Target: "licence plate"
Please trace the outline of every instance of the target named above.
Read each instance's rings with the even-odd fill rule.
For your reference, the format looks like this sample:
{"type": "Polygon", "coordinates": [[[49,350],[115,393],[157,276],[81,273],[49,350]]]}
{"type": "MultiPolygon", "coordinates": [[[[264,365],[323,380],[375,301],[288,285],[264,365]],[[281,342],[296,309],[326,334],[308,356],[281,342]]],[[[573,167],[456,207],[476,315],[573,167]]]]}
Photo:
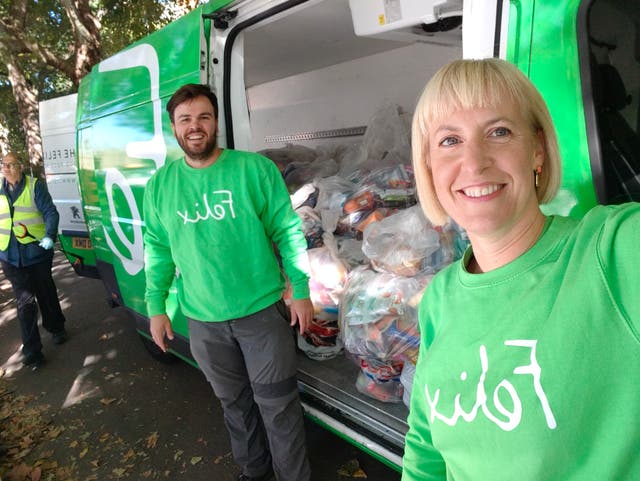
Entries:
{"type": "Polygon", "coordinates": [[[90,239],[88,238],[76,237],[72,237],[72,247],[78,249],[82,249],[87,250],[92,249],[92,245],[90,239]]]}

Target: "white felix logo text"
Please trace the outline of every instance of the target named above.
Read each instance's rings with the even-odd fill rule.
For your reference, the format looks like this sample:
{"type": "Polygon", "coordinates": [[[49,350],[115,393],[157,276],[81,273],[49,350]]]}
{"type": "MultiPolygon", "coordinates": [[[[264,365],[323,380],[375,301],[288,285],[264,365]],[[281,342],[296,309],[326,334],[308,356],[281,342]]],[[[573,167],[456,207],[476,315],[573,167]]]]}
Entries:
{"type": "MultiPolygon", "coordinates": [[[[428,385],[425,385],[425,391],[430,410],[430,423],[437,419],[450,426],[454,426],[460,418],[469,423],[474,421],[479,411],[483,413],[485,417],[505,431],[511,431],[519,425],[522,417],[522,403],[518,394],[512,383],[504,379],[497,385],[493,393],[493,405],[503,419],[498,418],[489,408],[485,384],[486,375],[489,369],[489,365],[486,347],[482,344],[479,349],[481,368],[481,373],[476,391],[476,400],[472,409],[468,412],[464,411],[460,403],[461,394],[457,394],[454,399],[454,409],[452,417],[448,417],[437,410],[441,392],[439,388],[435,390],[433,398],[430,393],[428,385]],[[499,398],[499,389],[504,389],[511,398],[513,405],[511,411],[505,407],[499,398]]],[[[542,370],[536,358],[536,340],[508,340],[503,343],[507,346],[530,348],[530,364],[516,367],[512,373],[519,375],[531,375],[533,379],[533,387],[544,413],[547,425],[551,429],[555,429],[557,424],[545,392],[540,381],[542,370]]],[[[467,377],[467,372],[462,372],[460,378],[464,381],[467,377]]]]}

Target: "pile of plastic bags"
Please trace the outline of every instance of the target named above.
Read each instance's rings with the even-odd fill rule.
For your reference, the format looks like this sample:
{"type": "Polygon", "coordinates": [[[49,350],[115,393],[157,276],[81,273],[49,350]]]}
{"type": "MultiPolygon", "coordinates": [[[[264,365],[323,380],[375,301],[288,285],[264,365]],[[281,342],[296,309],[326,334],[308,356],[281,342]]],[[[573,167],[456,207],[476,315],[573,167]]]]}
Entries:
{"type": "Polygon", "coordinates": [[[295,145],[261,152],[278,164],[291,194],[292,203],[302,221],[302,228],[307,240],[311,269],[311,297],[315,311],[314,321],[305,334],[298,337],[298,347],[312,359],[323,360],[340,355],[343,350],[361,368],[355,386],[361,392],[383,402],[407,402],[419,345],[417,310],[420,299],[433,274],[460,256],[467,244],[465,234],[455,226],[435,230],[424,216],[417,202],[410,156],[409,129],[397,106],[387,105],[377,111],[368,126],[361,144],[316,149],[295,145]]]}

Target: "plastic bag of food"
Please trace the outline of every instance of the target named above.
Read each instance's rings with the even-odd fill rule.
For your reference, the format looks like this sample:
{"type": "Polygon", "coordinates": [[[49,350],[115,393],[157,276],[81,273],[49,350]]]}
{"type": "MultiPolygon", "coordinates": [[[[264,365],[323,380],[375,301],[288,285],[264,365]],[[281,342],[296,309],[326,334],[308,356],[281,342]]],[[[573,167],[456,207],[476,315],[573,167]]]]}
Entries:
{"type": "Polygon", "coordinates": [[[342,210],[344,204],[347,198],[356,190],[357,186],[351,182],[339,176],[331,176],[325,178],[315,179],[314,184],[318,190],[318,199],[316,205],[316,209],[321,210],[342,210]]]}
{"type": "Polygon", "coordinates": [[[308,254],[310,266],[310,279],[309,283],[311,300],[314,307],[314,317],[307,329],[302,335],[298,334],[298,346],[310,359],[321,360],[329,359],[338,355],[343,349],[342,341],[339,337],[338,306],[347,277],[347,270],[344,264],[332,254],[328,248],[322,247],[308,250],[308,254]]]}
{"type": "Polygon", "coordinates": [[[340,332],[346,350],[355,355],[382,360],[401,360],[416,357],[419,344],[419,336],[417,328],[417,309],[423,292],[432,276],[401,277],[385,272],[379,273],[365,267],[360,267],[353,270],[350,274],[339,306],[340,332]]]}
{"type": "Polygon", "coordinates": [[[404,388],[402,399],[403,403],[408,407],[410,406],[410,402],[411,394],[413,386],[413,380],[415,375],[416,369],[416,365],[411,362],[405,362],[403,366],[402,371],[400,377],[400,381],[404,388]]]}
{"type": "Polygon", "coordinates": [[[303,164],[313,162],[317,157],[317,152],[313,149],[301,145],[291,144],[286,144],[285,147],[279,148],[267,149],[257,152],[272,160],[278,167],[281,173],[285,172],[288,165],[295,162],[303,164]]]}
{"type": "Polygon", "coordinates": [[[303,206],[296,209],[296,212],[302,221],[301,228],[307,242],[308,249],[320,247],[324,244],[322,238],[323,232],[321,219],[317,212],[308,206],[303,206]]]}
{"type": "Polygon", "coordinates": [[[360,372],[356,380],[356,389],[360,392],[379,401],[391,403],[398,403],[402,401],[403,391],[403,386],[400,381],[400,376],[403,364],[400,362],[386,362],[370,358],[360,357],[357,361],[360,367],[360,372]]]}
{"type": "Polygon", "coordinates": [[[398,211],[391,215],[367,226],[364,231],[362,248],[364,253],[371,261],[373,267],[377,270],[390,272],[402,276],[414,276],[425,271],[433,271],[430,267],[431,255],[440,248],[440,233],[434,229],[425,217],[419,205],[410,208],[398,211]]]}
{"type": "Polygon", "coordinates": [[[337,239],[337,253],[339,258],[351,269],[367,264],[368,260],[362,251],[362,241],[357,239],[351,238],[341,237],[337,239]]]}
{"type": "Polygon", "coordinates": [[[338,168],[336,162],[325,159],[321,162],[317,161],[309,162],[293,162],[287,165],[283,174],[285,182],[290,192],[294,191],[304,184],[317,178],[324,178],[335,174],[338,168]]]}
{"type": "Polygon", "coordinates": [[[454,222],[451,222],[446,225],[436,229],[440,235],[440,248],[433,252],[425,262],[425,267],[424,272],[430,274],[434,274],[443,268],[462,257],[469,244],[468,236],[465,231],[454,222]]]}
{"type": "Polygon", "coordinates": [[[325,247],[321,247],[307,250],[310,267],[310,281],[311,299],[314,305],[319,311],[328,307],[337,309],[347,278],[348,271],[345,265],[331,253],[329,249],[325,247]]]}
{"type": "Polygon", "coordinates": [[[297,342],[298,346],[310,359],[317,360],[325,360],[333,358],[339,355],[343,349],[342,341],[339,337],[338,308],[334,308],[324,307],[320,312],[316,312],[312,321],[303,334],[297,333],[297,342]]]}
{"type": "Polygon", "coordinates": [[[300,207],[304,206],[315,207],[316,203],[317,203],[318,191],[312,183],[308,183],[303,185],[290,195],[290,199],[294,210],[300,207]]]}
{"type": "Polygon", "coordinates": [[[375,322],[371,323],[345,327],[346,331],[343,336],[348,352],[355,354],[374,357],[383,360],[399,360],[412,359],[416,357],[419,349],[420,338],[416,323],[404,321],[398,316],[388,315],[375,322]]]}
{"type": "Polygon", "coordinates": [[[352,156],[349,162],[342,162],[339,175],[352,181],[357,182],[373,171],[381,167],[400,164],[411,164],[410,137],[410,131],[406,122],[401,116],[399,105],[385,104],[374,113],[369,121],[361,144],[356,154],[352,156]]]}

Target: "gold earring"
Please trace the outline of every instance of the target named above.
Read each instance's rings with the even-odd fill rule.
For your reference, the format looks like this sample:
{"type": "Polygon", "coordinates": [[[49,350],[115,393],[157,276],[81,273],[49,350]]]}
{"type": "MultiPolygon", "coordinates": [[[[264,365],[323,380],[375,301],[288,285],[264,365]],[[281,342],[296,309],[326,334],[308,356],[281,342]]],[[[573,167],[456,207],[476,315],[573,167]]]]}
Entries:
{"type": "Polygon", "coordinates": [[[535,188],[537,189],[539,186],[539,177],[542,171],[542,167],[540,166],[538,166],[534,171],[534,180],[535,188]]]}

